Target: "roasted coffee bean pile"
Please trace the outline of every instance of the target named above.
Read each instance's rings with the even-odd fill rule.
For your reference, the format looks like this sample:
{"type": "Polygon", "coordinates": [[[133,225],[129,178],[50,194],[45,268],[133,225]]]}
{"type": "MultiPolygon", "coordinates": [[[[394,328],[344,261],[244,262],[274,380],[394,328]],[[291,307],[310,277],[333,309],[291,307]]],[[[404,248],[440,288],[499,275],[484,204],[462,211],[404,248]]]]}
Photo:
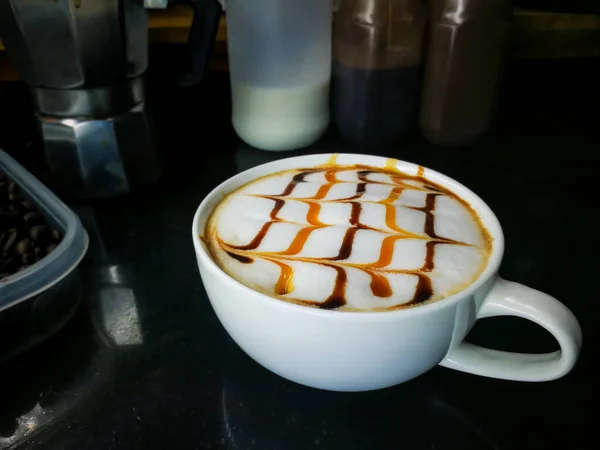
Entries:
{"type": "Polygon", "coordinates": [[[0,171],[0,281],[5,278],[27,267],[43,258],[55,249],[62,239],[61,233],[47,224],[45,219],[37,210],[34,204],[20,194],[19,187],[0,171]]]}

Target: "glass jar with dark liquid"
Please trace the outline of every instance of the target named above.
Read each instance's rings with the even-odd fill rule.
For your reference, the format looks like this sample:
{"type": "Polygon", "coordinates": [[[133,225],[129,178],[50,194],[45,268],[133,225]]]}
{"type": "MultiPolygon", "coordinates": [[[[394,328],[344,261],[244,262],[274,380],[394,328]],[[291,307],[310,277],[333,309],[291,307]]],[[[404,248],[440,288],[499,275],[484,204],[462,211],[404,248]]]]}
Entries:
{"type": "Polygon", "coordinates": [[[408,132],[415,123],[421,84],[423,38],[425,26],[425,13],[421,0],[344,0],[335,15],[333,37],[332,106],[332,118],[342,136],[353,143],[364,146],[378,146],[392,143],[408,132]]]}
{"type": "Polygon", "coordinates": [[[424,137],[432,143],[445,146],[460,146],[474,143],[490,129],[502,73],[511,10],[511,0],[429,0],[430,21],[427,38],[428,44],[424,75],[424,82],[420,113],[420,128],[424,137]]]}

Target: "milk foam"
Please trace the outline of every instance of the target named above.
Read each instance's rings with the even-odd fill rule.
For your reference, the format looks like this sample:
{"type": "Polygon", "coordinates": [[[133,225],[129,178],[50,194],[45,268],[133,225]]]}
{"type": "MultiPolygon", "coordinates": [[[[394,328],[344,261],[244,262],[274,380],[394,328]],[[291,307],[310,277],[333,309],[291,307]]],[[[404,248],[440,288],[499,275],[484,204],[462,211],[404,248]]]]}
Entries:
{"type": "Polygon", "coordinates": [[[264,294],[297,303],[328,309],[373,310],[394,309],[442,299],[463,289],[474,281],[486,266],[491,246],[489,235],[469,206],[449,191],[427,180],[377,168],[328,166],[314,169],[301,169],[281,172],[255,181],[230,194],[214,211],[208,224],[205,237],[214,260],[228,274],[242,283],[264,294]]]}

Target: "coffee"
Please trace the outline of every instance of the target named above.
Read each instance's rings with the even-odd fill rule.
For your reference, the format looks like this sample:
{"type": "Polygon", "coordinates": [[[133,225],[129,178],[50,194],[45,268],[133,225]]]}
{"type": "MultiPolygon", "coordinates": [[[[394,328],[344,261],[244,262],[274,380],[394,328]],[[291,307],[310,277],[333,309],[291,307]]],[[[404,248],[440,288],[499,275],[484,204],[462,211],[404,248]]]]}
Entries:
{"type": "Polygon", "coordinates": [[[334,60],[332,72],[332,109],[333,121],[344,138],[358,145],[369,146],[378,146],[392,143],[412,127],[416,110],[421,76],[421,66],[381,69],[368,69],[352,67],[334,60]]]}
{"type": "Polygon", "coordinates": [[[491,236],[469,204],[446,188],[418,174],[411,175],[398,171],[392,159],[384,168],[361,165],[343,166],[331,162],[321,166],[286,170],[257,179],[228,194],[213,212],[207,224],[203,239],[217,265],[231,277],[254,290],[275,298],[311,307],[357,311],[379,311],[413,307],[445,298],[462,290],[474,282],[486,267],[491,251],[491,236]]]}
{"type": "Polygon", "coordinates": [[[450,146],[466,145],[477,141],[490,127],[498,88],[500,81],[510,16],[512,11],[511,2],[507,0],[464,0],[460,2],[441,0],[432,0],[430,4],[429,44],[420,112],[420,128],[426,139],[435,144],[450,146]]]}
{"type": "Polygon", "coordinates": [[[332,42],[333,58],[331,88],[332,108],[332,119],[342,136],[353,143],[362,146],[380,146],[393,143],[413,127],[418,106],[418,98],[421,90],[422,44],[425,25],[425,14],[421,0],[346,0],[341,5],[335,16],[332,42]]]}

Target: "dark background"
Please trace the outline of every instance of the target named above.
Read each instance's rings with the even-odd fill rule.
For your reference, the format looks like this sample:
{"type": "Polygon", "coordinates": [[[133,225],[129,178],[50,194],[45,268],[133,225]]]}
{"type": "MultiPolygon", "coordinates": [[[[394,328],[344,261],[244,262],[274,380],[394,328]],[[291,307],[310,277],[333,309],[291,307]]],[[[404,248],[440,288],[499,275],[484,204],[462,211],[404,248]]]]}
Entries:
{"type": "Polygon", "coordinates": [[[575,13],[600,13],[600,3],[594,0],[513,0],[513,5],[517,7],[549,11],[575,13]]]}

